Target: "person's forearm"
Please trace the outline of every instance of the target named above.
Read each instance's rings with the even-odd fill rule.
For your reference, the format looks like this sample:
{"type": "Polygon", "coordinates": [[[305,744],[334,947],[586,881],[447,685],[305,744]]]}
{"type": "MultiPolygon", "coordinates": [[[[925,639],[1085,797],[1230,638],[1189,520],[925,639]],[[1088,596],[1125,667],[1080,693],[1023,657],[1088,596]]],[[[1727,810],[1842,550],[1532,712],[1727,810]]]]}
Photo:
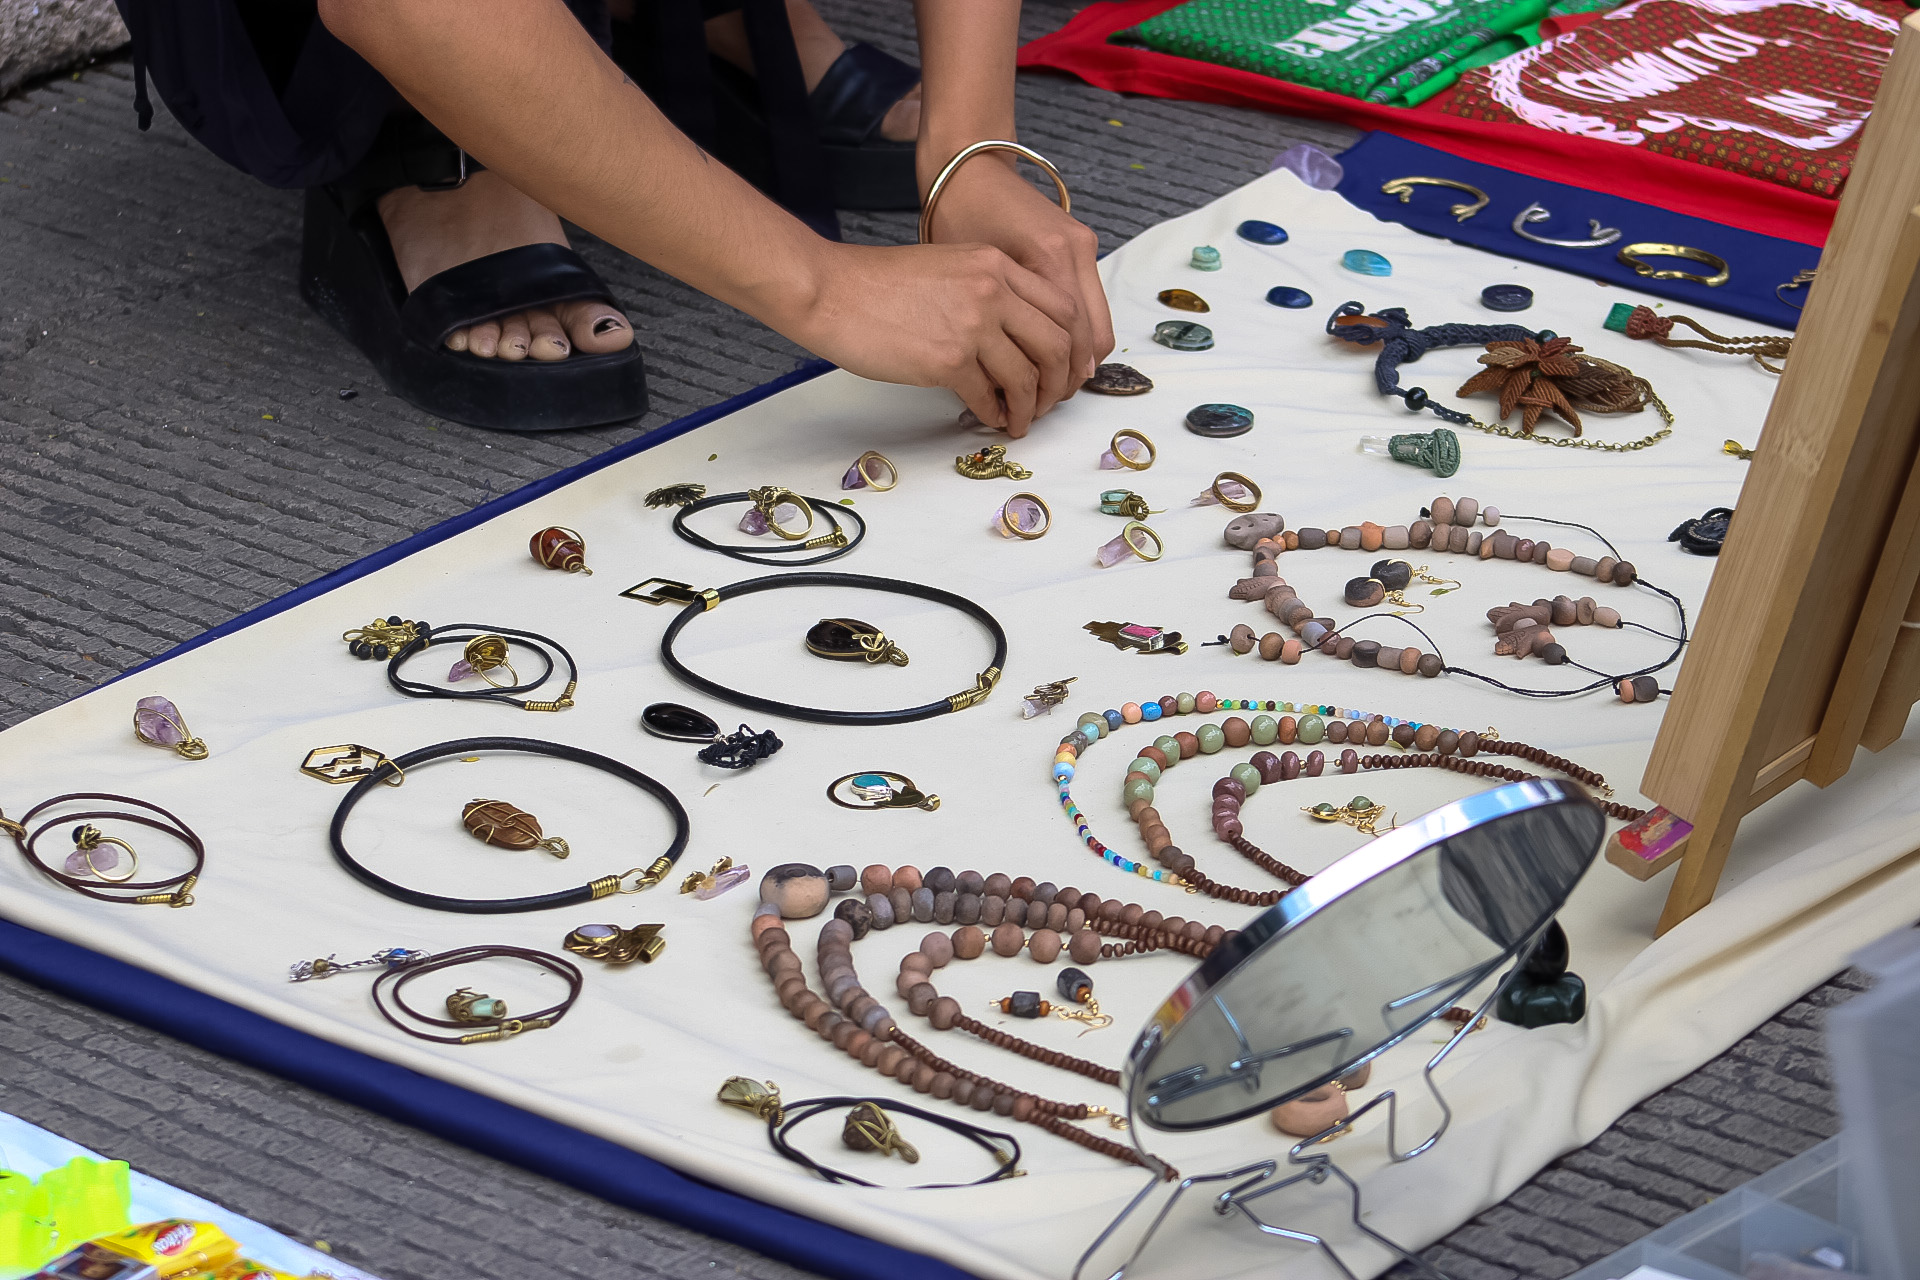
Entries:
{"type": "Polygon", "coordinates": [[[984,139],[1015,140],[1014,90],[1020,9],[1019,0],[914,0],[922,53],[923,111],[917,155],[918,175],[922,197],[941,168],[963,147],[984,139]]]}
{"type": "Polygon", "coordinates": [[[563,217],[685,282],[786,332],[813,306],[822,240],[681,134],[593,43],[560,0],[321,0],[320,13],[328,28],[382,73],[415,108],[486,165],[563,217]]]}

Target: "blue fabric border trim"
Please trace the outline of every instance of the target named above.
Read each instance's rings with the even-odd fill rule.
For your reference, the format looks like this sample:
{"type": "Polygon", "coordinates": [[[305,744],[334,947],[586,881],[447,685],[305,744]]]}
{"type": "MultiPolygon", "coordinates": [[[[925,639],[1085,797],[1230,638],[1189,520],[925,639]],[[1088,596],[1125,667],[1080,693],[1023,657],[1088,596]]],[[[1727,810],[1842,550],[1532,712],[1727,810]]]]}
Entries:
{"type": "Polygon", "coordinates": [[[969,1280],[969,1275],[940,1260],[896,1248],[693,1179],[635,1151],[530,1112],[308,1034],[144,970],[0,918],[0,971],[236,1061],[245,1063],[619,1204],[706,1232],[800,1267],[849,1280],[895,1280],[908,1275],[929,1280],[969,1280]]]}
{"type": "Polygon", "coordinates": [[[333,571],[254,608],[120,674],[78,696],[82,697],[335,589],[494,518],[586,476],[835,369],[830,362],[816,359],[753,389],[673,421],[582,462],[525,485],[333,571]]]}
{"type": "MultiPolygon", "coordinates": [[[[1819,262],[1821,248],[1725,226],[1601,192],[1557,183],[1471,161],[1378,130],[1367,135],[1338,157],[1346,173],[1336,190],[1352,204],[1384,220],[1400,223],[1423,233],[1691,305],[1711,309],[1787,329],[1796,328],[1801,311],[1780,301],[1773,288],[1819,262]],[[1638,241],[1686,245],[1712,252],[1728,262],[1732,272],[1727,284],[1711,288],[1690,282],[1646,280],[1616,259],[1618,246],[1638,241]],[[1534,201],[1553,212],[1553,221],[1530,226],[1535,233],[1566,239],[1585,238],[1588,218],[1624,231],[1619,243],[1599,249],[1568,249],[1541,245],[1513,233],[1513,218],[1534,201]],[[1490,195],[1490,204],[1465,222],[1456,221],[1447,209],[1469,197],[1442,188],[1417,191],[1408,205],[1379,191],[1383,182],[1414,174],[1469,183],[1490,195]]],[[[1467,316],[1419,317],[1419,323],[1466,320],[1467,316]]],[[[1605,322],[1605,307],[1595,304],[1594,328],[1605,322]]],[[[1806,288],[1789,294],[1804,305],[1806,288]]],[[[1756,183],[1755,199],[1764,199],[1764,184],[1756,183]]]]}
{"type": "MultiPolygon", "coordinates": [[[[908,1275],[929,1280],[971,1280],[970,1274],[938,1259],[894,1247],[691,1178],[645,1155],[503,1102],[316,1037],[124,962],[0,918],[0,971],[215,1053],[314,1089],[618,1204],[663,1218],[824,1275],[856,1280],[894,1280],[908,1275]]],[[[123,679],[335,589],[633,455],[833,370],[831,363],[813,360],[761,386],[684,417],[429,528],[292,590],[115,677],[123,679]]]]}

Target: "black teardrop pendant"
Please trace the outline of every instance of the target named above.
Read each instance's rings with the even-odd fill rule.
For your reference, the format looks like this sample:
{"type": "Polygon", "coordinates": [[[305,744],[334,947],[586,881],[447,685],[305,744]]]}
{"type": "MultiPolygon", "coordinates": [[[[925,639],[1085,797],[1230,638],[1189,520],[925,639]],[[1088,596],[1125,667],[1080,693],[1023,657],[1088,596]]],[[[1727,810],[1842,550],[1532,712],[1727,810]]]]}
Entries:
{"type": "Polygon", "coordinates": [[[662,702],[648,705],[641,714],[641,728],[650,735],[670,740],[707,743],[721,736],[719,726],[712,718],[692,708],[679,704],[662,702]]]}

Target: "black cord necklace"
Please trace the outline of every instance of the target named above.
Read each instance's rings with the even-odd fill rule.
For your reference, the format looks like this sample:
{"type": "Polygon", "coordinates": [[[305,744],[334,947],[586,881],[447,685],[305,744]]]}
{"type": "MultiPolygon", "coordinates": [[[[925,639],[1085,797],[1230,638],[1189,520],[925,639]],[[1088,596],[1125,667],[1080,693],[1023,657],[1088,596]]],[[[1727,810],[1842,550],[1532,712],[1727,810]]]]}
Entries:
{"type": "Polygon", "coordinates": [[[1008,646],[1004,629],[985,608],[959,595],[926,585],[882,577],[831,572],[817,572],[765,576],[699,592],[685,584],[652,579],[621,594],[655,604],[672,602],[686,605],[665,630],[660,643],[661,663],[685,684],[738,706],[795,719],[828,724],[875,725],[905,723],[959,711],[989,697],[1003,672],[1008,646]],[[972,687],[929,704],[895,711],[863,712],[804,707],[737,691],[690,671],[672,649],[681,631],[695,618],[728,600],[769,591],[802,586],[829,586],[913,596],[963,612],[985,627],[994,640],[993,656],[972,687]]]}
{"type": "Polygon", "coordinates": [[[463,623],[429,628],[421,627],[415,637],[393,652],[387,667],[389,683],[407,697],[498,702],[530,711],[551,712],[571,708],[578,681],[578,667],[566,649],[555,641],[539,634],[510,628],[463,623]],[[404,664],[432,646],[463,645],[463,661],[474,674],[489,680],[489,687],[463,690],[406,679],[400,673],[404,664]],[[523,681],[508,663],[508,638],[523,642],[543,662],[540,675],[523,681]],[[558,700],[538,701],[522,697],[544,685],[555,670],[555,655],[566,665],[568,679],[558,700]],[[501,685],[492,682],[491,671],[503,667],[514,674],[514,684],[501,685]]]}
{"type": "Polygon", "coordinates": [[[669,874],[690,840],[690,822],[684,807],[664,784],[614,759],[577,748],[540,740],[514,737],[481,737],[440,743],[382,761],[348,791],[335,812],[328,832],[335,860],[359,881],[396,900],[436,910],[478,914],[512,913],[577,905],[618,893],[634,893],[654,886],[669,874]],[[498,899],[464,899],[431,894],[399,885],[369,870],[349,853],[342,837],[351,810],[380,784],[419,764],[449,757],[470,755],[491,751],[543,755],[600,769],[647,792],[664,806],[675,823],[675,836],[665,853],[644,869],[638,868],[596,879],[577,887],[548,894],[498,899]]]}
{"type": "Polygon", "coordinates": [[[708,497],[680,508],[673,519],[672,529],[679,537],[697,547],[749,563],[786,568],[801,568],[824,563],[847,555],[863,541],[868,530],[858,511],[821,498],[804,498],[813,513],[824,518],[832,531],[817,537],[792,541],[784,545],[726,545],[717,543],[694,530],[687,523],[690,516],[720,505],[756,501],[754,493],[742,491],[708,497]],[[841,526],[841,515],[851,518],[856,532],[849,541],[841,526]],[[825,548],[819,555],[804,559],[792,559],[793,554],[825,548]]]}
{"type": "Polygon", "coordinates": [[[783,1113],[777,1110],[768,1116],[768,1137],[776,1152],[831,1182],[871,1187],[880,1185],[823,1165],[792,1145],[790,1135],[797,1126],[823,1113],[842,1107],[872,1108],[910,1115],[941,1126],[970,1140],[993,1156],[997,1165],[991,1173],[970,1182],[921,1184],[907,1189],[940,1189],[981,1185],[1020,1175],[1021,1145],[1013,1135],[984,1128],[959,1119],[893,1100],[847,1096],[811,1098],[786,1105],[783,1113]],[[1003,1143],[1012,1150],[1002,1150],[1003,1143]]]}

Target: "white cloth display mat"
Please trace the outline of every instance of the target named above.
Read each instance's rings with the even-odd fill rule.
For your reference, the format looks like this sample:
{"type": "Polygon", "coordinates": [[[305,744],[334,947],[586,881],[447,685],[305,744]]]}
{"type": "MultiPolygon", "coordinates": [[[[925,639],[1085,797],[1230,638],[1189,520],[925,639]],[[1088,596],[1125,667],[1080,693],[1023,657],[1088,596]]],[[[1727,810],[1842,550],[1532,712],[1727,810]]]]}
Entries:
{"type": "MultiPolygon", "coordinates": [[[[1121,873],[1088,852],[1062,814],[1049,769],[1078,715],[1183,692],[1328,704],[1501,733],[1601,770],[1630,805],[1665,704],[1623,705],[1610,693],[1531,701],[1460,676],[1402,676],[1310,655],[1293,667],[1199,645],[1239,623],[1280,630],[1259,606],[1226,598],[1251,557],[1222,543],[1225,509],[1186,505],[1223,469],[1245,472],[1289,525],[1408,524],[1439,493],[1599,528],[1651,580],[1697,608],[1714,564],[1666,542],[1676,522],[1736,499],[1746,465],[1721,453],[1727,436],[1754,445],[1775,380],[1748,360],[1637,343],[1601,328],[1610,304],[1637,296],[1382,224],[1278,171],[1194,213],[1152,229],[1104,260],[1119,349],[1157,388],[1138,398],[1079,395],[1007,448],[1033,479],[970,481],[952,463],[1000,436],[956,430],[953,397],[830,373],[608,467],[404,560],[0,733],[0,804],[11,817],[60,792],[119,792],[166,806],[201,834],[209,851],[192,909],[106,906],[54,885],[10,852],[0,860],[0,915],[139,965],[282,1022],[617,1141],[700,1178],[991,1277],[1062,1277],[1145,1175],[1031,1127],[922,1097],[835,1050],[783,1012],[747,938],[759,873],[783,861],[1002,870],[1233,927],[1247,911],[1121,873]],[[643,495],[682,480],[722,493],[770,483],[854,504],[873,526],[863,547],[823,568],[929,582],[983,603],[1011,637],[1005,679],[985,704],[918,724],[858,729],[775,720],[693,693],[660,669],[657,640],[674,613],[617,594],[654,575],[708,587],[774,572],[694,549],[643,495]],[[325,830],[344,792],[297,772],[311,748],[357,742],[394,756],[442,740],[491,735],[544,737],[611,755],[671,785],[691,813],[692,843],[667,884],[577,909],[494,917],[441,914],[392,901],[346,876],[329,853],[325,830]],[[1590,453],[1461,432],[1465,463],[1451,480],[1357,451],[1358,437],[1439,426],[1374,390],[1374,354],[1327,338],[1326,316],[1346,299],[1407,309],[1415,326],[1452,322],[1548,327],[1648,378],[1678,418],[1671,439],[1633,454],[1590,453]],[[553,951],[575,925],[663,921],[666,952],[652,965],[587,970],[584,995],[561,1025],[503,1043],[448,1048],[409,1039],[377,1018],[364,972],[290,986],[286,969],[298,959],[498,942],[553,951]],[[1019,1133],[1028,1176],[979,1188],[932,1191],[829,1186],[773,1153],[760,1121],[713,1098],[732,1074],[777,1082],[787,1098],[863,1093],[915,1102],[1019,1133]],[[556,714],[397,696],[379,664],[349,657],[340,634],[387,615],[522,628],[553,636],[580,662],[576,708],[556,714]],[[638,713],[663,699],[780,733],[783,751],[740,775],[700,766],[691,746],[644,737],[638,713]],[[851,812],[828,803],[830,780],[875,767],[905,774],[943,801],[938,811],[851,812]],[[1144,493],[1167,555],[1098,569],[1093,552],[1122,526],[1096,509],[1107,487],[1144,493]],[[171,697],[212,756],[193,763],[136,741],[128,725],[136,698],[171,697]],[[1136,621],[1183,631],[1195,648],[1181,657],[1121,653],[1081,630],[1088,621],[1136,621]],[[592,577],[542,570],[526,544],[548,524],[584,534],[592,577]],[[1054,527],[1033,543],[989,531],[1000,502],[1024,489],[1048,500],[1054,527]],[[754,868],[752,882],[709,902],[676,893],[679,879],[725,855],[754,868]],[[1257,421],[1240,439],[1203,440],[1181,423],[1203,401],[1246,405],[1257,421]],[[1120,427],[1143,430],[1160,448],[1150,471],[1100,471],[1098,457],[1120,427]],[[840,474],[867,448],[895,460],[899,487],[840,494],[840,474]],[[1198,318],[1217,335],[1212,351],[1179,353],[1151,342],[1154,324],[1198,318]],[[1518,317],[1486,311],[1479,290],[1503,281],[1531,285],[1538,301],[1518,317]],[[1071,675],[1071,698],[1049,716],[1021,720],[1026,690],[1071,675]],[[1394,274],[1369,279],[1339,265],[1353,247],[1384,253],[1394,274]],[[1250,217],[1280,223],[1292,239],[1263,248],[1233,234],[1250,217]],[[1213,310],[1195,318],[1154,301],[1173,286],[1197,291],[1213,310]],[[1287,311],[1263,300],[1280,283],[1308,289],[1315,306],[1287,311]],[[1222,271],[1189,268],[1196,244],[1219,247],[1222,271]]],[[[1467,1038],[1438,1075],[1455,1114],[1445,1139],[1419,1160],[1389,1164],[1382,1110],[1329,1150],[1365,1186],[1367,1222],[1413,1248],[1434,1240],[1839,969],[1858,944],[1920,916],[1911,735],[1824,792],[1795,786],[1746,821],[1713,906],[1651,942],[1666,888],[1596,862],[1562,915],[1591,1004],[1581,1024],[1526,1031],[1499,1022],[1467,1038]]],[[[345,831],[358,858],[408,886],[469,898],[549,892],[653,862],[671,834],[659,805],[608,775],[546,758],[496,754],[423,766],[359,804],[345,831]],[[571,843],[570,859],[480,846],[460,828],[460,807],[477,796],[509,800],[571,843]]],[[[796,703],[861,709],[914,706],[967,688],[990,654],[982,628],[952,611],[902,596],[808,588],[733,600],[688,625],[678,653],[720,683],[796,703]],[[852,667],[807,656],[800,635],[819,617],[869,619],[912,653],[910,666],[852,667]]],[[[1463,589],[1411,595],[1448,660],[1519,685],[1573,687],[1586,673],[1493,656],[1489,606],[1585,593],[1662,632],[1677,620],[1658,596],[1520,564],[1410,551],[1402,555],[1463,589]]],[[[1360,843],[1352,829],[1311,824],[1300,808],[1365,792],[1406,819],[1476,788],[1476,779],[1429,770],[1304,779],[1263,789],[1243,811],[1250,839],[1309,873],[1360,843]]],[[[897,960],[934,926],[905,925],[854,944],[862,981],[912,1033],[961,1065],[1047,1097],[1119,1106],[1118,1092],[911,1018],[893,986],[897,960]]],[[[1135,1274],[1193,1279],[1324,1273],[1315,1255],[1213,1214],[1201,1193],[1182,1203],[1135,1274]]],[[[1141,1024],[1193,962],[1164,953],[1091,967],[1109,1029],[997,1019],[1016,1034],[1117,1067],[1141,1024]]],[[[1186,761],[1158,790],[1174,839],[1218,880],[1265,889],[1266,877],[1211,837],[1209,788],[1254,748],[1186,761]]],[[[841,1149],[836,1118],[820,1119],[802,1145],[874,1182],[959,1181],[985,1173],[978,1150],[907,1117],[901,1127],[926,1155],[917,1167],[841,1149]]],[[[1073,789],[1097,835],[1129,858],[1147,859],[1118,795],[1128,761],[1163,730],[1132,725],[1087,752],[1073,789]]],[[[1259,1118],[1211,1132],[1145,1138],[1185,1174],[1283,1157],[1292,1142],[1259,1118]]],[[[1055,968],[991,954],[941,970],[939,988],[991,1023],[985,1002],[1023,988],[1051,996],[1055,968]]],[[[1266,1217],[1329,1234],[1357,1271],[1392,1261],[1346,1226],[1344,1196],[1331,1184],[1267,1197],[1266,1217]]],[[[1403,1147],[1438,1120],[1418,1077],[1439,1030],[1390,1052],[1354,1101],[1399,1087],[1403,1147]]],[[[1324,614],[1377,556],[1328,550],[1282,556],[1281,574],[1324,614]]],[[[1635,670],[1672,647],[1645,632],[1566,628],[1559,637],[1576,659],[1603,670],[1635,670]]],[[[530,1009],[551,991],[513,966],[486,966],[415,984],[419,1003],[466,984],[530,1009]]],[[[1456,399],[1479,349],[1463,347],[1403,366],[1401,380],[1488,419],[1491,398],[1456,399]]],[[[1586,417],[1589,436],[1626,441],[1658,428],[1654,413],[1586,417]]],[[[1584,533],[1513,523],[1512,531],[1599,556],[1584,533]]],[[[180,870],[178,848],[146,832],[143,869],[180,870]]],[[[710,536],[737,542],[738,506],[694,518],[710,536]]],[[[1379,619],[1357,635],[1430,647],[1404,625],[1379,619]]],[[[437,681],[454,654],[433,648],[407,674],[437,681]]],[[[788,925],[808,967],[821,918],[788,925]]],[[[1702,313],[1718,331],[1753,327],[1702,313]]]]}

